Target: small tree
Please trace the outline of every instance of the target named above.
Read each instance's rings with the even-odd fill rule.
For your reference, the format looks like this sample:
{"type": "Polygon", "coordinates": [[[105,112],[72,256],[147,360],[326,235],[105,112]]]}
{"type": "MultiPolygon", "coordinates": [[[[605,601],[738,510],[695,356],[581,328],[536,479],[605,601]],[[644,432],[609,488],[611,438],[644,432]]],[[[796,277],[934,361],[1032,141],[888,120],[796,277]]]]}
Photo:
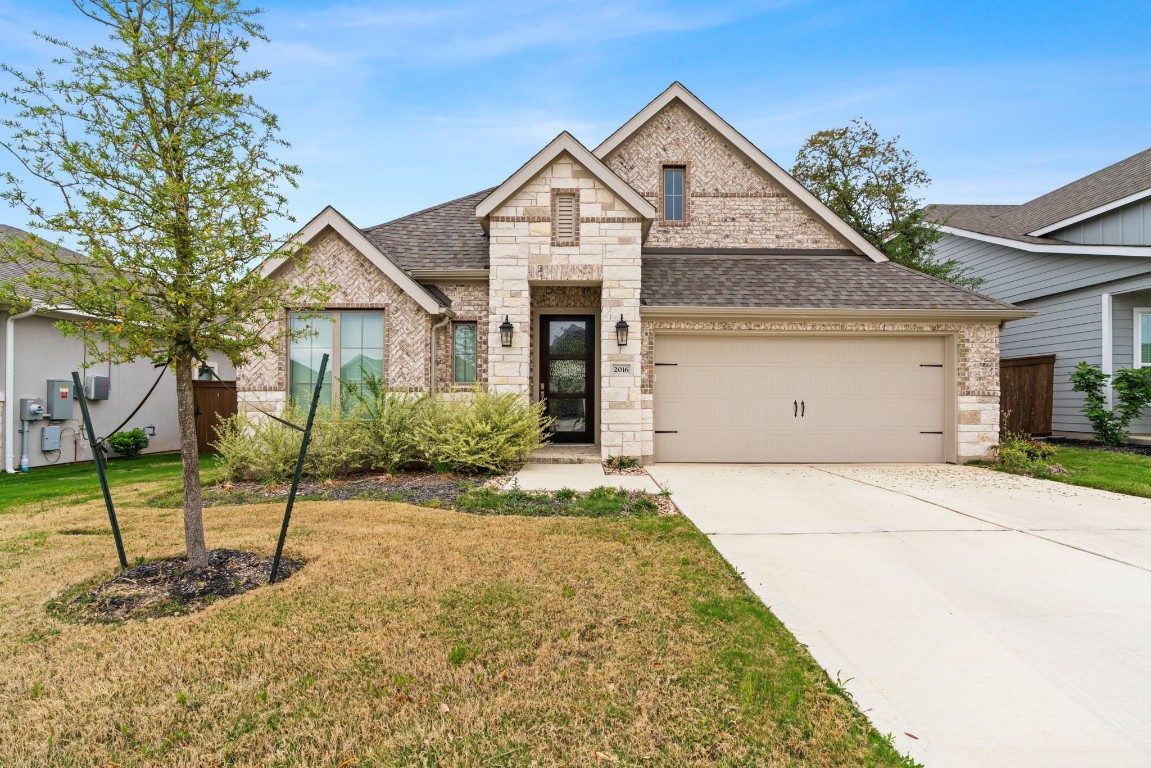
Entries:
{"type": "Polygon", "coordinates": [[[817,132],[809,138],[799,152],[791,173],[833,211],[894,262],[968,288],[977,288],[983,281],[970,276],[957,260],[936,260],[931,247],[943,237],[942,231],[927,219],[920,200],[913,196],[913,190],[928,186],[931,178],[916,162],[910,152],[898,146],[898,137],[884,140],[869,122],[857,117],[846,127],[817,132]]]}
{"type": "Polygon", "coordinates": [[[1084,361],[1078,364],[1070,376],[1074,391],[1084,393],[1084,404],[1081,410],[1091,423],[1096,437],[1106,445],[1122,445],[1127,439],[1127,428],[1151,402],[1151,368],[1121,369],[1112,377],[1097,366],[1091,365],[1084,361]],[[1109,378],[1118,403],[1113,409],[1107,407],[1106,386],[1109,378]]]}
{"type": "MultiPolygon", "coordinates": [[[[206,352],[219,351],[237,365],[277,345],[285,332],[274,320],[285,305],[322,301],[325,285],[301,288],[262,279],[251,268],[274,250],[268,227],[286,214],[282,185],[294,185],[300,169],[276,160],[272,153],[283,146],[276,117],[258,105],[245,91],[269,74],[240,68],[239,58],[253,40],[266,40],[252,10],[242,10],[236,0],[72,0],[81,14],[108,29],[110,44],[84,49],[45,35],[38,37],[65,52],[56,62],[71,74],[52,80],[42,71],[27,74],[2,66],[15,83],[0,98],[12,111],[2,122],[10,137],[1,142],[18,164],[2,176],[6,186],[0,196],[29,215],[34,228],[71,238],[85,255],[81,258],[33,238],[7,243],[0,259],[19,263],[28,274],[7,288],[11,296],[32,288],[47,305],[68,306],[94,319],[60,324],[61,332],[80,336],[94,359],[122,362],[144,357],[172,365],[175,374],[183,471],[185,540],[190,566],[207,565],[194,415],[193,368],[206,352]],[[56,203],[41,203],[32,191],[47,187],[56,203]]],[[[302,262],[302,250],[289,257],[302,262]]]]}

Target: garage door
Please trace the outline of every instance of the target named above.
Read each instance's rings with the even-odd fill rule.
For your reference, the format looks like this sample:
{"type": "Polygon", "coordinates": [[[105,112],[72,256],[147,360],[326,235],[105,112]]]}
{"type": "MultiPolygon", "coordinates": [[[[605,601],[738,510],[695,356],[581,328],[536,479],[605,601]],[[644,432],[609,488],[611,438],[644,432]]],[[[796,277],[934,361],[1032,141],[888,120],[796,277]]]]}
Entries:
{"type": "Polygon", "coordinates": [[[943,460],[945,357],[942,337],[768,337],[762,336],[656,335],[654,387],[655,460],[666,462],[939,462],[943,460]]]}

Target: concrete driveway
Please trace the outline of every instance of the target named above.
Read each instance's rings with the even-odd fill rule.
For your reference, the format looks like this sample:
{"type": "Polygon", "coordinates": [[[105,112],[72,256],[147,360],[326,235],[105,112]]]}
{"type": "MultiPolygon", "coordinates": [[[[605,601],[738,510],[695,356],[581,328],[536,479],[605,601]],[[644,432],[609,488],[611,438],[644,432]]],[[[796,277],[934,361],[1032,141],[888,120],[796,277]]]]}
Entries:
{"type": "Polygon", "coordinates": [[[897,746],[927,766],[1151,766],[1151,501],[967,467],[932,466],[663,465],[650,470],[678,504],[834,679],[849,680],[846,687],[881,732],[895,734],[897,746]]]}

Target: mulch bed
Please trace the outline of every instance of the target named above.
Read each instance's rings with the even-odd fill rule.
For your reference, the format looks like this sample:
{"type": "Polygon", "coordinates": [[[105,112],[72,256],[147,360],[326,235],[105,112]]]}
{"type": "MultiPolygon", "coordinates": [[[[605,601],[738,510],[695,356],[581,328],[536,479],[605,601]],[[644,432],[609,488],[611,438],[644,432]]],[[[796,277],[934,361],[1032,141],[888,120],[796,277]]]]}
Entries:
{"type": "MultiPolygon", "coordinates": [[[[301,481],[296,497],[301,500],[337,500],[374,499],[424,505],[437,500],[440,506],[453,506],[460,496],[470,490],[488,483],[490,478],[476,475],[442,474],[430,472],[403,472],[393,475],[364,475],[321,482],[301,481]]],[[[204,490],[204,505],[209,506],[233,505],[247,503],[286,500],[290,489],[288,484],[237,483],[220,483],[204,490]]]]}
{"type": "Polygon", "coordinates": [[[1061,437],[1039,438],[1053,446],[1063,446],[1117,453],[1151,456],[1151,446],[1130,444],[1119,446],[1110,446],[1092,441],[1061,437]]]}
{"type": "MultiPolygon", "coordinates": [[[[148,562],[122,572],[109,581],[94,585],[84,585],[57,599],[48,608],[59,617],[79,623],[117,623],[193,613],[220,599],[243,593],[268,584],[273,558],[239,550],[217,549],[208,552],[209,567],[190,570],[183,556],[148,562]]],[[[303,560],[281,558],[277,583],[288,578],[303,566],[303,560]]]]}

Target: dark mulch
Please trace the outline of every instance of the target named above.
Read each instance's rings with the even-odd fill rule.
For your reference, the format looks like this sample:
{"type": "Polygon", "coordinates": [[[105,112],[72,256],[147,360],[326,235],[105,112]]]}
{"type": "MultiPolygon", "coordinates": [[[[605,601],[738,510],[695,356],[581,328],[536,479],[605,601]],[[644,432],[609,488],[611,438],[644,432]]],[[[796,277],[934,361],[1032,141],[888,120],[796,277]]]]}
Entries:
{"type": "MultiPolygon", "coordinates": [[[[487,478],[483,476],[424,472],[402,472],[394,475],[364,475],[322,482],[302,481],[297,493],[298,500],[378,500],[404,502],[416,505],[454,507],[460,496],[484,484],[487,478]]],[[[279,501],[286,500],[290,489],[288,484],[263,484],[254,483],[223,483],[204,490],[204,504],[214,506],[279,501]]]]}
{"type": "MultiPolygon", "coordinates": [[[[201,610],[217,600],[246,592],[268,583],[273,558],[237,550],[218,549],[208,552],[209,567],[189,570],[185,557],[174,557],[145,563],[122,572],[109,581],[75,587],[51,603],[48,610],[59,617],[79,623],[113,623],[187,614],[201,610]]],[[[302,567],[303,561],[282,557],[276,583],[289,577],[302,567]]]]}
{"type": "Polygon", "coordinates": [[[1040,438],[1053,445],[1089,449],[1117,453],[1151,456],[1151,446],[1145,445],[1128,444],[1121,446],[1109,446],[1093,441],[1062,437],[1040,438]]]}

